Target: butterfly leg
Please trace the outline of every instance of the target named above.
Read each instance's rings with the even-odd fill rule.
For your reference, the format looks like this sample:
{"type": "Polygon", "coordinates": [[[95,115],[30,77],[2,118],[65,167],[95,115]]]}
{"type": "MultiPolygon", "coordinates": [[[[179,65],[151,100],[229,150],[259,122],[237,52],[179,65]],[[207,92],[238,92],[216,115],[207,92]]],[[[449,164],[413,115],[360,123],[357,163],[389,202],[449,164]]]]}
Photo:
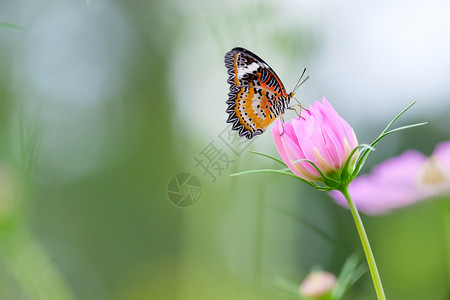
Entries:
{"type": "Polygon", "coordinates": [[[282,131],[280,135],[281,137],[284,133],[284,122],[285,122],[282,114],[280,117],[280,118],[282,126],[282,131]]]}
{"type": "Polygon", "coordinates": [[[294,110],[298,117],[303,119],[303,117],[301,117],[301,110],[300,108],[300,113],[297,111],[298,110],[293,107],[295,106],[288,107],[289,110],[294,110]]]}
{"type": "Polygon", "coordinates": [[[308,112],[310,111],[308,110],[300,105],[301,104],[295,104],[289,107],[287,107],[287,109],[292,110],[294,110],[298,117],[304,119],[301,115],[301,111],[304,110],[308,112]],[[295,108],[296,106],[299,107],[300,114],[295,108]]]}

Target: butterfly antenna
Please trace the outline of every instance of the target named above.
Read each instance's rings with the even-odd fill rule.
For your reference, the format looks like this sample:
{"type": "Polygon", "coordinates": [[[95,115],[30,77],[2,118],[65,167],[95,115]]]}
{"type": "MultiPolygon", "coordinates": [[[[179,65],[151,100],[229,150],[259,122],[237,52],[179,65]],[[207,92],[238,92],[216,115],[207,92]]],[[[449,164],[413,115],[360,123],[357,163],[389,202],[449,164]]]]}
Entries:
{"type": "Polygon", "coordinates": [[[293,91],[294,92],[306,81],[309,79],[309,76],[308,76],[302,81],[303,76],[305,75],[306,69],[305,67],[293,91]]]}

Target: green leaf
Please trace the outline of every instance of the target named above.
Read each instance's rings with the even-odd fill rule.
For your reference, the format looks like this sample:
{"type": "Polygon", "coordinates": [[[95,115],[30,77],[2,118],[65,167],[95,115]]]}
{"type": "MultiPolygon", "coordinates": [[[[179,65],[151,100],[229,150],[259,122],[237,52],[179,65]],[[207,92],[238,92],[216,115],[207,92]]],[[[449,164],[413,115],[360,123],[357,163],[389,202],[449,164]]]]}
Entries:
{"type": "Polygon", "coordinates": [[[2,28],[16,30],[25,32],[26,30],[26,28],[22,26],[17,25],[10,23],[4,22],[0,22],[0,28],[2,28]]]}
{"type": "Polygon", "coordinates": [[[297,298],[302,296],[299,293],[298,284],[292,282],[286,279],[279,277],[274,279],[274,284],[275,286],[278,290],[280,292],[286,296],[295,297],[297,298]]]}
{"type": "Polygon", "coordinates": [[[249,150],[247,151],[253,154],[260,155],[271,159],[281,164],[287,168],[289,167],[281,160],[270,155],[255,151],[249,150]]]}
{"type": "Polygon", "coordinates": [[[356,164],[354,172],[351,177],[350,181],[354,179],[358,174],[362,168],[367,158],[370,153],[371,152],[375,150],[374,146],[383,138],[392,133],[403,130],[415,127],[421,126],[427,124],[427,122],[421,122],[423,123],[418,123],[404,126],[396,128],[384,133],[378,137],[375,141],[371,143],[370,148],[365,149],[356,164]]]}
{"type": "Polygon", "coordinates": [[[388,135],[394,132],[395,132],[407,129],[424,125],[428,124],[428,122],[421,122],[423,123],[419,123],[408,125],[402,126],[389,131],[385,133],[383,137],[388,135]]]}
{"type": "Polygon", "coordinates": [[[416,101],[413,102],[399,113],[386,127],[382,132],[380,135],[380,136],[384,134],[397,119],[408,110],[414,105],[418,102],[416,101]]]}
{"type": "Polygon", "coordinates": [[[339,275],[337,284],[332,293],[334,299],[341,299],[346,291],[363,275],[367,272],[367,267],[361,263],[361,259],[360,255],[354,254],[349,256],[343,266],[339,275]]]}
{"type": "Polygon", "coordinates": [[[416,100],[403,110],[390,122],[382,132],[370,145],[371,148],[368,148],[362,151],[361,155],[358,158],[353,172],[351,175],[349,182],[353,180],[358,175],[364,164],[370,152],[374,151],[374,147],[381,139],[394,132],[395,132],[415,127],[420,126],[427,124],[427,122],[418,123],[399,127],[388,131],[388,130],[397,119],[416,103],[416,100]]]}
{"type": "Polygon", "coordinates": [[[313,182],[308,181],[292,173],[283,171],[282,170],[264,169],[260,169],[262,170],[253,170],[245,171],[229,175],[232,176],[237,176],[250,174],[254,174],[269,173],[285,175],[294,178],[303,182],[318,190],[325,191],[330,191],[331,189],[326,187],[322,187],[313,182]]]}

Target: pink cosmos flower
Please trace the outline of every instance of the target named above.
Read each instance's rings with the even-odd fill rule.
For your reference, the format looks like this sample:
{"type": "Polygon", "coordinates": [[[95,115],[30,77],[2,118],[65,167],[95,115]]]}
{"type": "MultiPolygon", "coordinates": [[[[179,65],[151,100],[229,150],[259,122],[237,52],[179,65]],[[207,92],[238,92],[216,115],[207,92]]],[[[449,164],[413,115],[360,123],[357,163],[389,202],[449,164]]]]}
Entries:
{"type": "MultiPolygon", "coordinates": [[[[387,213],[394,209],[414,204],[421,200],[442,194],[450,194],[450,140],[437,145],[432,155],[428,157],[418,151],[412,150],[407,151],[396,157],[389,159],[375,167],[371,174],[360,176],[351,182],[349,186],[349,191],[352,196],[356,206],[361,211],[369,215],[378,215],[387,213]]],[[[338,204],[348,208],[347,202],[340,192],[332,191],[330,194],[338,204]]]]}
{"type": "Polygon", "coordinates": [[[322,299],[326,295],[330,293],[335,287],[337,283],[337,279],[335,275],[329,272],[323,271],[316,271],[309,274],[299,287],[300,296],[302,295],[312,299],[322,299]]]}
{"type": "MultiPolygon", "coordinates": [[[[294,119],[290,122],[281,123],[277,120],[275,125],[272,128],[272,133],[275,144],[281,157],[293,173],[300,177],[309,181],[322,181],[321,176],[311,164],[305,161],[299,161],[305,159],[313,162],[327,177],[336,178],[340,174],[345,163],[351,152],[358,144],[356,136],[353,130],[346,121],[341,118],[324,97],[322,102],[317,101],[306,110],[301,111],[301,118],[294,119]]],[[[356,153],[348,167],[352,168],[356,158],[356,153]]]]}

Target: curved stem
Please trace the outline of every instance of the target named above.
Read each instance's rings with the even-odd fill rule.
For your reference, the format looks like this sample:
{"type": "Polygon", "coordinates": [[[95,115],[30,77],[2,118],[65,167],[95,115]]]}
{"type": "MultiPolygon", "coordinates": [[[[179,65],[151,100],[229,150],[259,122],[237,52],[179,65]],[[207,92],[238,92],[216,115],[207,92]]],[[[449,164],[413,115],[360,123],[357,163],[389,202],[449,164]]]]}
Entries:
{"type": "Polygon", "coordinates": [[[386,298],[384,294],[383,288],[376,264],[369,242],[368,238],[366,233],[361,219],[357,209],[350,195],[348,189],[348,185],[339,190],[343,194],[347,201],[356,225],[357,229],[365,254],[370,271],[378,299],[381,300],[385,300],[386,298]]]}

